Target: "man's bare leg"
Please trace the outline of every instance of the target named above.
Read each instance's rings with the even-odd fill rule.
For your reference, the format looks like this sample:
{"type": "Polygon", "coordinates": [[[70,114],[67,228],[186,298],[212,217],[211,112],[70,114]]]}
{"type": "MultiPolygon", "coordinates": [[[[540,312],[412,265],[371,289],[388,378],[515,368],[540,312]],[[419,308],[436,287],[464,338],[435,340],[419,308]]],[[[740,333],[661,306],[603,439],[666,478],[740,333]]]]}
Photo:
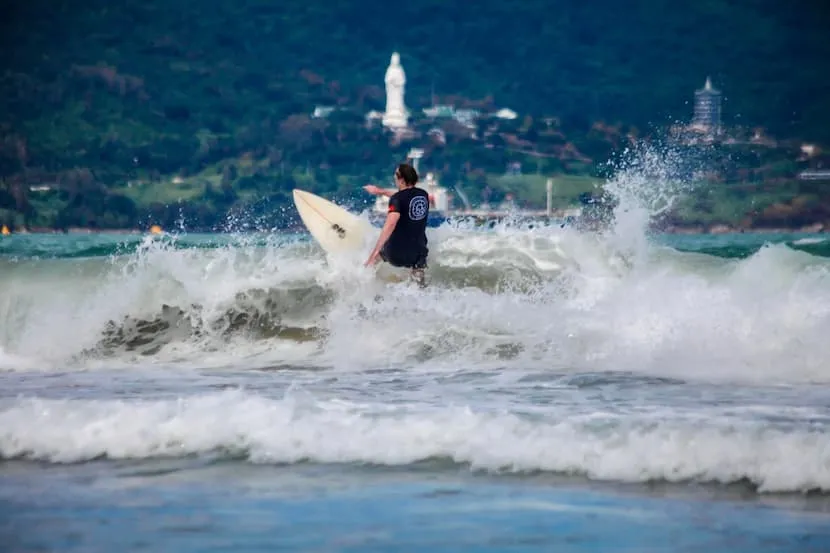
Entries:
{"type": "Polygon", "coordinates": [[[413,268],[411,272],[411,278],[417,283],[419,287],[424,288],[426,287],[425,272],[424,268],[413,268]]]}

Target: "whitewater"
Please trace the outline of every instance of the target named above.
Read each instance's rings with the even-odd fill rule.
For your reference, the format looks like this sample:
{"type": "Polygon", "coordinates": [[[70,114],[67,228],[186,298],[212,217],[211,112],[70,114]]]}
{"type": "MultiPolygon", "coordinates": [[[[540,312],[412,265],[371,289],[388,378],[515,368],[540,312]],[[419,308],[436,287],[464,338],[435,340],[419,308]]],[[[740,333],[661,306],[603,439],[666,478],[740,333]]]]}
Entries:
{"type": "MultiPolygon", "coordinates": [[[[506,536],[533,534],[523,523],[567,521],[570,534],[592,536],[598,543],[664,546],[678,521],[719,511],[745,539],[738,546],[702,523],[676,544],[675,552],[708,543],[711,550],[820,550],[828,544],[830,481],[830,243],[824,235],[654,236],[647,225],[678,191],[662,176],[639,167],[621,172],[606,188],[620,200],[609,228],[592,233],[561,225],[508,221],[485,227],[458,220],[430,230],[429,287],[379,281],[355,259],[331,261],[305,233],[269,232],[214,235],[14,235],[0,241],[0,493],[10,523],[4,531],[21,547],[132,547],[138,542],[203,550],[221,535],[230,550],[266,550],[292,535],[297,549],[331,546],[331,550],[406,549],[503,550],[496,538],[464,544],[447,519],[491,534],[495,519],[506,536]],[[186,541],[159,521],[197,511],[209,520],[186,541]],[[433,533],[457,537],[433,543],[405,529],[413,514],[400,505],[412,505],[433,533]],[[102,529],[138,512],[154,522],[144,535],[102,529]],[[35,522],[74,509],[47,533],[35,532],[35,522]],[[235,527],[254,513],[271,521],[245,534],[235,527]],[[445,493],[450,497],[424,511],[422,502],[445,493]],[[774,504],[777,523],[757,526],[774,504]],[[304,530],[313,518],[330,531],[304,530]],[[265,540],[240,547],[243,534],[265,540]],[[303,518],[298,496],[315,516],[303,518]],[[593,516],[606,522],[584,527],[593,516]],[[384,532],[369,531],[385,519],[384,532]],[[72,543],[71,530],[85,537],[72,543]]],[[[516,549],[531,551],[562,547],[562,533],[548,530],[516,549]]]]}

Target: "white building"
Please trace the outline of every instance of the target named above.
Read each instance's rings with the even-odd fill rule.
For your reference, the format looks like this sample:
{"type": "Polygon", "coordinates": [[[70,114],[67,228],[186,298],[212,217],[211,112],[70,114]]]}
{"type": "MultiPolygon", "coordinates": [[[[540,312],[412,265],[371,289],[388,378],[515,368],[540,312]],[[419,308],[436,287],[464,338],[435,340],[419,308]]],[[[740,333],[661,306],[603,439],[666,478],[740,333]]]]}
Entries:
{"type": "Polygon", "coordinates": [[[409,114],[404,101],[406,78],[405,73],[400,63],[400,57],[398,53],[394,52],[391,57],[390,65],[388,67],[385,75],[386,95],[386,108],[382,120],[383,125],[389,128],[396,129],[403,129],[407,127],[409,114]]]}

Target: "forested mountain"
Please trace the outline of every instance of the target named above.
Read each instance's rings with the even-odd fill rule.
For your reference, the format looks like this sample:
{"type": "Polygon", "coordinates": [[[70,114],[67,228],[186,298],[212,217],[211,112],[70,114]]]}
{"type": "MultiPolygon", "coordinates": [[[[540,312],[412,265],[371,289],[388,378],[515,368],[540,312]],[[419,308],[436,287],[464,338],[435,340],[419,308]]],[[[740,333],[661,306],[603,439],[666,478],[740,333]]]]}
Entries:
{"type": "MultiPolygon", "coordinates": [[[[31,0],[8,5],[0,39],[0,177],[0,210],[22,214],[28,224],[136,225],[143,208],[159,213],[167,199],[120,189],[127,181],[193,175],[215,166],[220,181],[178,194],[185,201],[228,207],[245,197],[286,190],[285,177],[301,170],[324,189],[337,190],[336,176],[317,174],[329,170],[356,181],[385,173],[401,153],[381,135],[364,130],[361,114],[384,106],[383,75],[393,49],[399,51],[407,76],[407,105],[414,111],[438,101],[489,109],[506,106],[536,121],[556,117],[558,133],[579,145],[599,120],[620,133],[659,134],[666,125],[690,119],[693,93],[709,75],[724,94],[724,124],[766,128],[772,136],[830,144],[830,40],[830,11],[816,2],[791,5],[770,0],[699,1],[684,3],[633,0],[626,2],[596,1],[450,2],[419,0],[397,3],[356,0],[337,2],[249,0],[226,2],[183,0],[88,0],[81,4],[64,0],[31,0]],[[322,123],[306,119],[318,103],[353,109],[338,121],[322,123]],[[58,182],[56,196],[48,200],[32,198],[28,185],[37,180],[58,182]],[[102,223],[102,213],[114,209],[127,211],[102,223]],[[260,169],[246,175],[247,160],[260,169]],[[133,206],[111,198],[121,193],[133,206]]],[[[612,139],[587,156],[593,164],[616,145],[612,139]]],[[[457,171],[458,160],[444,159],[439,167],[457,171]]]]}

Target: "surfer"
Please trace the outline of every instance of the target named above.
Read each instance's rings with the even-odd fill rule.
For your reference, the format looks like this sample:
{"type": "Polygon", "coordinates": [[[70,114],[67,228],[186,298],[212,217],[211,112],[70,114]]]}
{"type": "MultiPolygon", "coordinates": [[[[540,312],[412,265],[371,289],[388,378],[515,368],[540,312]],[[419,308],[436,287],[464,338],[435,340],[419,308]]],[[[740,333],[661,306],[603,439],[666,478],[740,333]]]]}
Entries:
{"type": "Polygon", "coordinates": [[[416,187],[418,180],[417,172],[410,164],[399,164],[394,174],[397,190],[382,189],[374,185],[367,185],[363,188],[370,194],[389,196],[389,203],[387,216],[376,246],[365,263],[367,267],[376,264],[381,259],[393,266],[410,268],[412,277],[421,287],[425,287],[425,274],[428,253],[426,231],[430,200],[429,195],[425,190],[416,187]]]}

